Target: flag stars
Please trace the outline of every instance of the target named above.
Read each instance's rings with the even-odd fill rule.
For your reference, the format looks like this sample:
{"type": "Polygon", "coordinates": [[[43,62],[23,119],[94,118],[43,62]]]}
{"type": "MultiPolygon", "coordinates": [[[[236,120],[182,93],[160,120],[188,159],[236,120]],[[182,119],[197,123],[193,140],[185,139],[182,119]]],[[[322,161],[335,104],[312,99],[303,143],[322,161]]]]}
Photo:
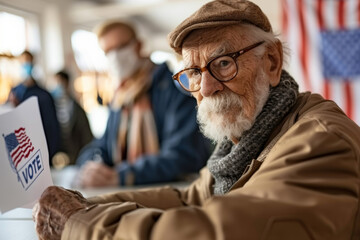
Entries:
{"type": "Polygon", "coordinates": [[[360,76],[360,29],[354,29],[356,30],[351,30],[323,31],[321,34],[321,46],[322,44],[321,54],[323,65],[323,72],[325,77],[332,78],[346,78],[360,76]]]}

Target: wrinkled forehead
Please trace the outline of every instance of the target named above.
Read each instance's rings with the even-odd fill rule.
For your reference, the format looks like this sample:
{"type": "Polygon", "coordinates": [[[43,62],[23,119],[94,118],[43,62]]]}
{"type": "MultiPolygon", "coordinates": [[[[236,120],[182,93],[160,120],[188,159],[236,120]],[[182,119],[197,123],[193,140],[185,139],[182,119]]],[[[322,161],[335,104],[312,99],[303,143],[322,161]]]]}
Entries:
{"type": "Polygon", "coordinates": [[[238,50],[250,42],[252,37],[251,37],[247,28],[241,25],[232,25],[228,26],[225,26],[202,29],[195,30],[188,35],[184,41],[182,47],[182,55],[184,60],[187,61],[195,55],[199,55],[205,58],[210,59],[225,53],[233,52],[238,50]]]}

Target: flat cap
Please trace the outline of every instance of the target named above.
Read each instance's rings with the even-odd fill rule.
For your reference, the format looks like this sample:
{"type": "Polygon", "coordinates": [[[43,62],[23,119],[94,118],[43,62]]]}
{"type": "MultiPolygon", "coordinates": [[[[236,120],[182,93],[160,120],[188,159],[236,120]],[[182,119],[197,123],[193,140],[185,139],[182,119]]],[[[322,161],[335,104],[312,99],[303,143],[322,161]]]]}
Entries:
{"type": "Polygon", "coordinates": [[[215,0],[207,3],[176,27],[168,36],[168,38],[170,45],[177,53],[181,54],[182,45],[184,40],[193,30],[234,24],[239,23],[247,23],[252,24],[260,28],[266,32],[272,32],[272,27],[267,17],[257,5],[247,0],[215,0]]]}

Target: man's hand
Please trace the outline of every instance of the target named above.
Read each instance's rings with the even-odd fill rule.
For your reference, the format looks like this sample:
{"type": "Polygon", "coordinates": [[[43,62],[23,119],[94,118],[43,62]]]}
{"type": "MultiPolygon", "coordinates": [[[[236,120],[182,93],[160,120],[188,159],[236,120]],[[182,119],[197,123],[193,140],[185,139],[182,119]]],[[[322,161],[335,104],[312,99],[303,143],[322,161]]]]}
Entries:
{"type": "Polygon", "coordinates": [[[85,208],[90,205],[84,197],[79,192],[71,190],[67,190],[63,188],[54,186],[49,186],[43,193],[38,203],[34,206],[33,211],[33,219],[35,222],[36,230],[40,240],[55,240],[60,239],[65,224],[69,217],[74,213],[80,210],[85,208]]]}
{"type": "Polygon", "coordinates": [[[119,180],[118,174],[114,169],[109,167],[102,163],[92,161],[88,161],[80,170],[79,175],[77,180],[80,187],[96,187],[117,186],[119,182],[119,180]]]}

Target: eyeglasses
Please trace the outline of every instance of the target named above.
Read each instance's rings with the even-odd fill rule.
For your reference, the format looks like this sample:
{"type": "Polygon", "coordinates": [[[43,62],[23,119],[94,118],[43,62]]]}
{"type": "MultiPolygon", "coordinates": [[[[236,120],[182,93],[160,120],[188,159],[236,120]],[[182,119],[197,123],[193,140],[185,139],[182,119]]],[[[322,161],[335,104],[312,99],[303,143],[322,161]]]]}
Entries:
{"type": "Polygon", "coordinates": [[[261,41],[246,47],[236,52],[231,53],[224,55],[219,56],[211,60],[207,63],[205,67],[201,68],[188,68],[184,69],[177,73],[173,75],[173,79],[179,82],[182,87],[187,91],[191,92],[195,92],[200,90],[201,76],[204,71],[208,70],[211,75],[217,80],[221,82],[226,82],[231,80],[237,75],[238,71],[238,66],[236,60],[238,57],[254,48],[259,46],[266,41],[261,41]]]}

